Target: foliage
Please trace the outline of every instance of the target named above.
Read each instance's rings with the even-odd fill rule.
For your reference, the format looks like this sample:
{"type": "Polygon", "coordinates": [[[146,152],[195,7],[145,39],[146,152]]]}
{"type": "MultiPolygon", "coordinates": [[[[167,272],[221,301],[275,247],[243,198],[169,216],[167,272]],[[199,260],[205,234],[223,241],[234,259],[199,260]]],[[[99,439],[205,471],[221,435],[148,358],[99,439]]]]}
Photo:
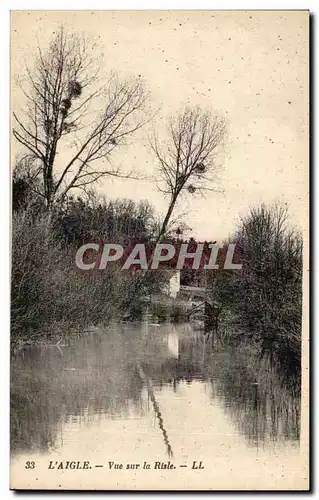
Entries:
{"type": "Polygon", "coordinates": [[[278,205],[268,207],[263,204],[258,207],[252,209],[247,217],[242,220],[237,232],[232,241],[236,243],[240,262],[244,263],[242,271],[222,271],[217,274],[213,288],[214,297],[227,308],[235,313],[237,321],[251,337],[251,341],[258,343],[260,356],[269,358],[271,363],[277,364],[282,369],[286,370],[288,374],[295,375],[300,372],[302,308],[302,237],[297,231],[289,227],[287,207],[278,205]]]}
{"type": "Polygon", "coordinates": [[[155,216],[153,207],[147,201],[143,201],[136,203],[129,199],[99,200],[95,198],[85,199],[80,197],[74,198],[71,196],[67,198],[65,205],[58,206],[55,212],[53,220],[55,229],[61,241],[69,245],[81,245],[85,241],[97,239],[111,241],[125,239],[134,241],[143,242],[152,236],[154,229],[154,224],[155,216]]]}
{"type": "Polygon", "coordinates": [[[111,267],[98,273],[81,271],[76,267],[74,257],[75,251],[84,239],[96,236],[101,240],[111,234],[115,238],[137,236],[149,237],[150,219],[152,212],[151,207],[145,203],[135,204],[131,201],[105,202],[94,207],[82,200],[72,201],[62,212],[56,211],[49,220],[47,213],[35,214],[31,207],[13,212],[12,229],[11,321],[13,344],[23,337],[44,336],[49,333],[53,324],[64,323],[81,327],[92,324],[106,323],[115,318],[120,318],[124,313],[132,318],[140,316],[143,306],[143,298],[149,291],[155,278],[151,277],[137,291],[135,285],[137,276],[128,271],[124,272],[115,267],[111,267]]]}

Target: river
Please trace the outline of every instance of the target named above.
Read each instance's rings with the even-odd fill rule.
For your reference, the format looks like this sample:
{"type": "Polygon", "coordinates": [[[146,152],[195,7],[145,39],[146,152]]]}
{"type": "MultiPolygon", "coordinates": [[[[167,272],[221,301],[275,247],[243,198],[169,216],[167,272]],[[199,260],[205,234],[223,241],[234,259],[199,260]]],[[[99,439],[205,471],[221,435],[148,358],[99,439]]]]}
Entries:
{"type": "Polygon", "coordinates": [[[92,331],[83,337],[61,342],[58,346],[37,345],[16,352],[11,362],[11,483],[17,488],[104,489],[189,489],[290,489],[306,487],[307,469],[300,444],[300,403],[298,395],[284,388],[267,366],[246,366],[245,353],[230,346],[205,343],[201,333],[194,331],[190,325],[155,325],[144,323],[111,326],[103,331],[92,331]],[[76,461],[79,468],[86,460],[88,469],[69,469],[65,462],[76,461]],[[56,469],[62,460],[64,469],[56,469]]]}

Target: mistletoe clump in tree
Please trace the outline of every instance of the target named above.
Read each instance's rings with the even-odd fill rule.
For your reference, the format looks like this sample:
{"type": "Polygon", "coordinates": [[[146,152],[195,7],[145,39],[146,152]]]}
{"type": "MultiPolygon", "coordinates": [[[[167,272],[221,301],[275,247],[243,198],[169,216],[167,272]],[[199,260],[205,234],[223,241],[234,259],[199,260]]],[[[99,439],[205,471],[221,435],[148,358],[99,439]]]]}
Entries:
{"type": "Polygon", "coordinates": [[[193,195],[202,194],[206,191],[216,191],[216,174],[217,170],[216,159],[217,152],[225,137],[226,131],[226,123],[223,117],[197,107],[187,107],[175,117],[169,120],[167,131],[167,138],[160,141],[156,134],[150,143],[158,161],[158,168],[159,188],[169,199],[168,209],[160,229],[158,239],[162,238],[166,233],[174,210],[179,198],[183,192],[193,195]]]}
{"type": "Polygon", "coordinates": [[[99,70],[98,61],[91,58],[92,48],[83,37],[69,33],[62,27],[54,36],[48,48],[44,52],[39,45],[34,67],[26,69],[26,73],[18,84],[25,97],[25,106],[19,111],[14,112],[14,137],[23,148],[23,153],[32,158],[38,175],[33,188],[45,201],[45,205],[49,208],[57,201],[63,201],[71,189],[78,188],[83,190],[105,176],[129,177],[131,172],[125,172],[111,164],[111,155],[114,150],[126,144],[128,139],[148,121],[147,110],[148,91],[140,78],[122,80],[114,74],[107,77],[106,82],[101,84],[98,76],[99,70]]]}

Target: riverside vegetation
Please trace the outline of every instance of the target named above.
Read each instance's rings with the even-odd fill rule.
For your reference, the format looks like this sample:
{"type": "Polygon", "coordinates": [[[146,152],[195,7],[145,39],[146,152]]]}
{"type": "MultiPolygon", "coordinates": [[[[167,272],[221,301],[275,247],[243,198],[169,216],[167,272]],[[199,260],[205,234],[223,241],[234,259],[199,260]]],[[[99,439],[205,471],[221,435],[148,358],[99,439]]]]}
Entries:
{"type": "MultiPolygon", "coordinates": [[[[79,331],[89,326],[108,323],[112,320],[125,318],[135,320],[141,319],[146,307],[145,297],[159,292],[164,280],[164,274],[158,269],[145,275],[143,286],[135,287],[139,275],[110,266],[97,276],[91,272],[80,272],[76,266],[74,258],[76,250],[84,241],[95,240],[124,241],[128,239],[147,242],[155,239],[157,220],[154,209],[146,202],[135,203],[129,200],[96,201],[71,198],[66,205],[54,211],[51,216],[51,231],[47,231],[47,212],[36,212],[32,204],[27,206],[17,202],[14,183],[12,233],[12,270],[11,333],[12,345],[31,339],[40,341],[70,327],[79,331]]],[[[302,240],[299,234],[285,225],[287,212],[279,207],[261,206],[253,210],[242,222],[232,241],[236,242],[238,254],[243,265],[243,270],[195,271],[187,269],[181,271],[181,283],[194,284],[205,280],[208,292],[222,308],[221,331],[227,331],[227,340],[239,346],[245,341],[258,358],[268,358],[271,365],[276,366],[295,379],[300,377],[302,303],[302,240]]],[[[163,303],[153,305],[153,312],[160,321],[184,321],[185,317],[177,302],[174,306],[163,303]]]]}
{"type": "MultiPolygon", "coordinates": [[[[150,143],[154,155],[158,186],[168,201],[166,214],[160,218],[148,202],[136,203],[130,200],[101,200],[94,194],[93,187],[101,178],[117,177],[128,178],[136,174],[113,166],[111,160],[116,150],[124,147],[151,119],[152,114],[149,109],[149,92],[141,78],[123,80],[112,73],[98,81],[98,62],[91,58],[88,44],[82,44],[82,37],[70,35],[62,28],[57,32],[46,50],[40,46],[32,71],[27,68],[26,78],[21,80],[21,89],[26,101],[24,114],[14,113],[14,136],[19,148],[13,178],[11,305],[11,339],[13,348],[26,341],[41,341],[62,332],[81,331],[91,325],[101,325],[119,319],[140,319],[146,306],[145,297],[158,292],[165,278],[160,271],[147,273],[141,280],[136,273],[119,271],[110,267],[97,277],[94,273],[81,273],[74,264],[75,250],[85,242],[94,240],[156,242],[172,235],[172,231],[179,227],[173,215],[181,195],[191,196],[218,191],[216,183],[218,168],[216,158],[226,136],[226,122],[222,117],[207,110],[186,106],[177,116],[170,118],[164,138],[154,133],[150,143]],[[62,168],[57,159],[59,152],[70,155],[62,168]],[[92,120],[95,109],[100,110],[92,120]]],[[[236,243],[243,271],[197,272],[182,271],[181,279],[186,283],[205,281],[213,300],[222,307],[228,340],[242,348],[243,342],[248,343],[255,357],[269,360],[271,366],[285,374],[285,380],[300,380],[302,297],[302,239],[299,233],[289,226],[287,207],[261,205],[252,209],[240,223],[230,242],[236,243]]],[[[183,315],[176,309],[159,316],[182,321],[183,315]]]]}

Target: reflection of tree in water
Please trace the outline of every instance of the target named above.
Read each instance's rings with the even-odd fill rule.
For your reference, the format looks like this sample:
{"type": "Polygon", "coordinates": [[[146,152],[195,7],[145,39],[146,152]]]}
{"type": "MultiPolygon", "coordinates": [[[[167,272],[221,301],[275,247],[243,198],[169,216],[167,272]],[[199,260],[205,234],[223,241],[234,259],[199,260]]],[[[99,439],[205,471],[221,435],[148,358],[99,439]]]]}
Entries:
{"type": "Polygon", "coordinates": [[[19,451],[26,451],[39,450],[44,451],[53,446],[58,432],[58,424],[60,417],[60,412],[59,407],[54,404],[54,400],[48,393],[46,397],[41,399],[42,404],[39,399],[38,392],[41,392],[41,385],[37,386],[37,382],[34,383],[34,391],[26,388],[23,383],[18,387],[12,387],[11,392],[10,430],[11,448],[12,452],[19,451]]]}
{"type": "Polygon", "coordinates": [[[142,383],[138,377],[132,378],[133,362],[116,349],[117,353],[111,350],[101,349],[98,338],[93,350],[91,340],[89,349],[85,349],[85,342],[76,346],[76,350],[64,348],[61,353],[55,348],[33,348],[18,354],[12,363],[13,367],[11,378],[11,448],[13,452],[25,450],[40,450],[44,452],[53,447],[64,423],[75,419],[101,418],[106,412],[110,418],[127,418],[132,411],[138,415],[144,412],[141,399],[142,383]]]}
{"type": "Polygon", "coordinates": [[[152,403],[156,418],[157,418],[159,427],[162,433],[168,456],[172,458],[173,454],[172,447],[171,447],[166,429],[165,429],[163,417],[159,404],[156,398],[152,383],[150,379],[146,374],[141,365],[138,361],[137,366],[138,372],[141,378],[145,383],[147,387],[149,397],[152,403]]]}
{"type": "Polygon", "coordinates": [[[167,451],[171,453],[171,447],[164,420],[156,395],[161,386],[171,386],[176,393],[181,381],[190,383],[194,380],[211,380],[212,397],[218,397],[238,428],[254,446],[262,441],[266,443],[280,439],[298,439],[300,422],[300,396],[297,390],[285,387],[271,370],[266,361],[259,361],[248,348],[224,346],[205,347],[202,340],[192,335],[180,335],[177,357],[169,356],[159,329],[154,336],[140,337],[138,326],[134,335],[129,332],[94,337],[77,341],[73,347],[57,348],[34,347],[17,354],[12,364],[11,389],[11,439],[12,451],[31,450],[47,450],[53,447],[64,423],[74,419],[102,418],[106,413],[109,418],[128,418],[131,413],[141,416],[146,411],[142,397],[143,385],[146,385],[167,451]],[[142,377],[138,366],[142,367],[144,378],[142,377]]]}
{"type": "Polygon", "coordinates": [[[245,435],[251,445],[257,446],[263,443],[268,444],[275,441],[288,439],[299,440],[300,418],[300,397],[296,391],[283,385],[277,374],[273,373],[267,363],[263,362],[251,366],[240,356],[236,356],[236,352],[232,351],[228,354],[228,359],[224,359],[222,364],[217,363],[218,368],[214,365],[208,368],[214,392],[222,399],[226,410],[238,427],[241,433],[245,435]]]}
{"type": "Polygon", "coordinates": [[[193,337],[179,340],[179,359],[167,359],[161,364],[153,365],[148,359],[147,372],[152,379],[154,385],[161,386],[171,384],[174,391],[178,391],[178,386],[181,381],[185,381],[189,383],[193,380],[211,380],[212,397],[218,397],[223,403],[226,413],[230,415],[235,424],[251,445],[256,446],[263,442],[267,444],[274,441],[287,439],[298,440],[300,429],[300,395],[298,391],[298,384],[291,383],[289,387],[282,382],[277,373],[272,370],[267,360],[260,361],[247,345],[239,349],[224,345],[220,345],[214,348],[210,346],[203,349],[203,340],[193,337]]]}

